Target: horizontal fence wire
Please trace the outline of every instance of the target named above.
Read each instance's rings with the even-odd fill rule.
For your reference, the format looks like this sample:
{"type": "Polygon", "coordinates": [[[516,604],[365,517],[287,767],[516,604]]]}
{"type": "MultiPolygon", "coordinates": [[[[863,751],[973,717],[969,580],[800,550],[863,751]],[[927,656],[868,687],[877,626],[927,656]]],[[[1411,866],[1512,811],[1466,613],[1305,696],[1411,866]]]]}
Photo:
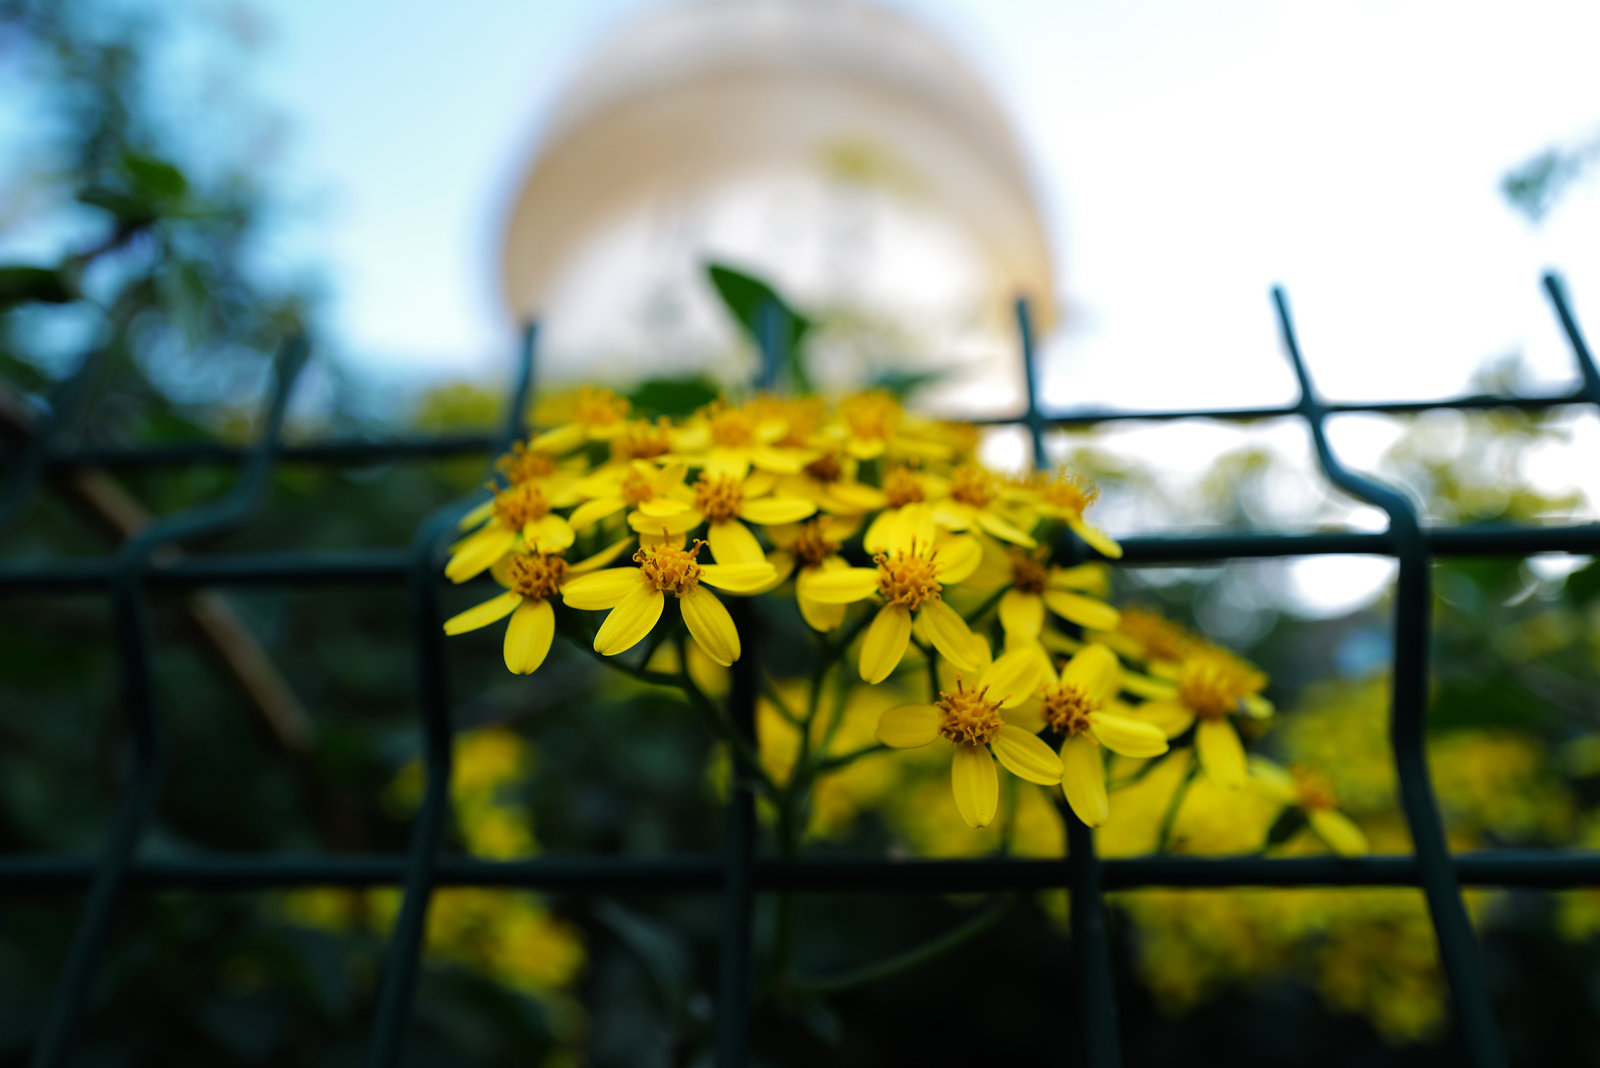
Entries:
{"type": "MultiPolygon", "coordinates": [[[[1462,885],[1554,889],[1600,886],[1600,852],[1496,850],[1451,854],[1445,841],[1423,749],[1433,558],[1600,552],[1600,524],[1426,528],[1403,494],[1345,468],[1327,443],[1326,418],[1351,413],[1403,415],[1443,409],[1546,411],[1571,405],[1600,405],[1600,376],[1559,277],[1547,274],[1542,283],[1578,366],[1580,387],[1566,393],[1528,397],[1476,395],[1431,401],[1330,403],[1317,396],[1281,289],[1272,298],[1300,396],[1292,406],[1169,411],[1084,408],[1045,412],[1027,304],[1017,308],[1028,403],[1023,413],[978,422],[1023,427],[1042,467],[1048,431],[1118,421],[1301,419],[1308,427],[1322,472],[1336,488],[1387,513],[1385,531],[1221,532],[1126,538],[1121,563],[1151,566],[1332,554],[1379,555],[1398,560],[1390,724],[1403,807],[1415,844],[1412,856],[1097,858],[1091,831],[1067,814],[1067,859],[859,860],[774,859],[756,855],[753,799],[745,783],[730,790],[725,847],[721,856],[572,858],[491,861],[441,854],[453,758],[451,705],[438,603],[443,541],[473,500],[446,505],[422,524],[408,549],[218,554],[154,560],[157,550],[240,527],[255,513],[276,462],[346,467],[497,454],[523,433],[534,373],[536,329],[525,331],[504,428],[499,434],[285,444],[279,440],[287,398],[307,350],[303,338],[291,339],[279,355],[260,440],[246,448],[203,443],[127,449],[58,449],[55,444],[79,413],[101,357],[95,350],[57,390],[47,419],[4,463],[10,477],[0,501],[0,528],[15,521],[50,470],[90,465],[115,470],[212,464],[239,466],[240,476],[225,498],[151,523],[107,559],[0,566],[0,596],[92,595],[112,598],[123,679],[123,709],[133,736],[132,764],[100,855],[29,854],[0,857],[0,896],[87,890],[87,899],[33,1051],[36,1068],[64,1062],[118,902],[130,888],[241,891],[313,886],[402,886],[403,906],[388,943],[367,1055],[369,1066],[392,1065],[403,1049],[432,892],[440,886],[504,887],[570,894],[721,894],[724,902],[717,1022],[717,1064],[730,1068],[747,1063],[754,893],[939,894],[1069,887],[1072,955],[1083,1060],[1096,1068],[1120,1062],[1103,892],[1148,887],[1419,887],[1426,896],[1463,1043],[1472,1064],[1490,1068],[1506,1061],[1460,889],[1462,885]],[[146,594],[158,589],[403,583],[410,593],[426,786],[406,855],[211,854],[178,859],[138,855],[161,772],[159,717],[152,701],[146,594]]],[[[769,307],[757,323],[763,387],[776,385],[788,325],[769,307]]],[[[754,688],[736,680],[730,711],[738,729],[753,741],[754,688]]],[[[1081,544],[1068,544],[1068,554],[1091,556],[1081,544]]]]}

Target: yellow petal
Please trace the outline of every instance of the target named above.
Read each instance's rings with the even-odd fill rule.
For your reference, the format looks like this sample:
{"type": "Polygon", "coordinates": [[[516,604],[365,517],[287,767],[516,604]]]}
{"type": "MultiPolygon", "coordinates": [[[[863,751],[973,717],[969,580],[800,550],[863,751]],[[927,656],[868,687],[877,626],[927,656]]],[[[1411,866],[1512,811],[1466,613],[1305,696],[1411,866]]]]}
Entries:
{"type": "Polygon", "coordinates": [[[645,581],[639,567],[623,567],[597,571],[566,581],[561,590],[564,603],[573,608],[585,610],[601,610],[614,608],[638,589],[644,587],[645,581]]]}
{"type": "Polygon", "coordinates": [[[983,558],[982,544],[978,539],[969,535],[960,535],[949,538],[937,546],[936,568],[940,582],[946,584],[957,584],[963,582],[977,569],[983,558]]]}
{"type": "MultiPolygon", "coordinates": [[[[899,521],[894,531],[894,539],[888,547],[888,551],[904,550],[909,552],[918,549],[924,551],[935,542],[936,532],[931,507],[925,503],[915,502],[901,507],[899,521]]],[[[949,579],[953,582],[959,579],[949,579]]]]}
{"type": "Polygon", "coordinates": [[[986,509],[976,511],[974,518],[981,529],[999,539],[1030,549],[1037,547],[1037,542],[1031,535],[1000,515],[986,509]]]}
{"type": "Polygon", "coordinates": [[[1248,785],[1258,793],[1282,804],[1296,804],[1296,793],[1292,776],[1285,768],[1265,758],[1253,755],[1247,759],[1248,785]]]}
{"type": "Polygon", "coordinates": [[[497,524],[482,530],[463,541],[459,548],[446,565],[445,574],[452,582],[459,583],[467,581],[487,569],[513,548],[517,534],[497,524]]]}
{"type": "Polygon", "coordinates": [[[524,539],[534,551],[545,553],[561,552],[572,545],[575,537],[574,531],[565,518],[554,514],[549,514],[525,524],[523,531],[524,539]]]}
{"type": "Polygon", "coordinates": [[[776,567],[761,557],[756,562],[700,565],[700,579],[708,585],[737,594],[755,593],[771,585],[776,576],[776,567]]]}
{"type": "Polygon", "coordinates": [[[1027,593],[1011,588],[1003,594],[998,606],[1000,621],[1008,640],[1014,637],[1034,639],[1041,635],[1045,620],[1043,599],[1037,594],[1027,593]]]}
{"type": "Polygon", "coordinates": [[[794,523],[811,516],[817,509],[815,502],[797,497],[772,497],[746,501],[740,511],[740,516],[750,522],[761,524],[794,523]]]}
{"type": "Polygon", "coordinates": [[[712,448],[703,458],[700,465],[706,474],[714,476],[724,476],[736,480],[742,480],[749,472],[750,466],[749,457],[746,450],[719,448],[712,448]]]}
{"type": "Polygon", "coordinates": [[[1085,591],[1106,590],[1107,584],[1106,565],[1099,563],[1087,563],[1065,568],[1052,567],[1048,574],[1047,585],[1052,588],[1081,590],[1085,591]]]}
{"type": "Polygon", "coordinates": [[[1274,707],[1272,703],[1259,695],[1249,695],[1241,699],[1241,706],[1244,713],[1252,718],[1259,719],[1270,718],[1274,713],[1274,707]]]}
{"type": "Polygon", "coordinates": [[[485,602],[481,603],[454,616],[444,623],[444,632],[448,635],[456,635],[484,627],[505,617],[515,611],[524,599],[515,592],[507,591],[485,602]]]}
{"type": "Polygon", "coordinates": [[[1101,827],[1109,817],[1109,803],[1106,790],[1105,773],[1099,746],[1084,733],[1065,739],[1061,752],[1063,791],[1073,811],[1082,822],[1090,827],[1101,827]]]}
{"type": "Polygon", "coordinates": [[[736,519],[710,523],[707,538],[712,557],[720,564],[738,564],[765,563],[765,554],[759,542],[749,528],[736,519]]]}
{"type": "Polygon", "coordinates": [[[637,507],[638,512],[646,517],[657,518],[679,515],[690,510],[692,506],[688,503],[668,496],[657,496],[639,503],[637,507]]]}
{"type": "Polygon", "coordinates": [[[1154,726],[1168,738],[1174,738],[1184,733],[1194,722],[1196,717],[1191,709],[1174,699],[1164,699],[1144,703],[1133,710],[1135,718],[1154,726]]]}
{"type": "Polygon", "coordinates": [[[881,490],[855,482],[836,482],[827,487],[827,505],[835,512],[854,514],[864,513],[883,508],[887,502],[881,490]]]}
{"type": "Polygon", "coordinates": [[[1017,726],[1007,724],[1000,727],[990,742],[995,756],[1010,772],[1026,781],[1042,785],[1055,785],[1062,778],[1062,762],[1057,753],[1035,735],[1017,726]]]}
{"type": "Polygon", "coordinates": [[[730,665],[739,658],[741,650],[739,637],[730,614],[718,599],[707,589],[698,586],[678,600],[684,620],[697,645],[715,662],[725,667],[730,665]]]}
{"type": "Polygon", "coordinates": [[[1078,594],[1061,590],[1047,589],[1043,594],[1044,603],[1058,616],[1070,622],[1095,630],[1111,630],[1119,625],[1121,616],[1117,610],[1101,601],[1078,594]]]}
{"type": "Polygon", "coordinates": [[[512,615],[505,634],[503,652],[506,665],[511,672],[519,674],[530,674],[542,664],[550,649],[554,633],[554,611],[547,600],[526,601],[512,615]]]}
{"type": "Polygon", "coordinates": [[[585,502],[577,507],[571,514],[568,521],[573,530],[581,530],[616,513],[626,507],[626,503],[621,497],[602,497],[585,502]]]}
{"type": "Polygon", "coordinates": [[[658,539],[665,533],[668,537],[681,537],[699,526],[705,517],[699,512],[692,509],[677,514],[666,516],[648,516],[637,510],[629,515],[628,520],[630,527],[639,533],[648,535],[658,539]]]}
{"type": "Polygon", "coordinates": [[[893,606],[885,606],[880,610],[869,627],[862,641],[859,660],[859,672],[864,681],[874,685],[882,681],[897,667],[909,643],[911,628],[911,615],[905,609],[893,606]]]}
{"type": "Polygon", "coordinates": [[[924,604],[919,611],[918,616],[929,640],[944,658],[961,671],[975,673],[985,666],[974,657],[973,635],[962,617],[944,601],[936,599],[924,604]]]}
{"type": "Polygon", "coordinates": [[[611,610],[595,637],[594,649],[604,655],[615,655],[633,647],[649,633],[661,616],[664,606],[664,594],[648,585],[639,582],[626,597],[611,610]]]}
{"type": "Polygon", "coordinates": [[[567,573],[575,577],[587,574],[611,562],[632,544],[633,538],[622,538],[612,543],[593,555],[568,566],[567,573]]]}
{"type": "Polygon", "coordinates": [[[1354,822],[1342,813],[1331,809],[1316,809],[1308,812],[1308,819],[1313,831],[1330,847],[1342,855],[1349,856],[1365,855],[1370,849],[1365,835],[1354,822]]]}
{"type": "Polygon", "coordinates": [[[1097,528],[1079,519],[1068,517],[1067,524],[1079,538],[1102,555],[1110,559],[1119,559],[1122,555],[1122,549],[1114,540],[1097,528]]]}
{"type": "Polygon", "coordinates": [[[1075,684],[1093,699],[1103,702],[1116,694],[1119,683],[1119,664],[1115,654],[1106,646],[1096,643],[1087,646],[1074,655],[1062,671],[1061,682],[1075,684]]]}
{"type": "Polygon", "coordinates": [[[952,787],[957,808],[964,821],[971,827],[982,828],[992,822],[997,811],[999,798],[998,779],[994,760],[983,746],[957,745],[952,764],[952,787]]]}
{"type": "Polygon", "coordinates": [[[560,454],[574,449],[583,444],[586,439],[584,429],[580,424],[572,423],[552,429],[534,438],[530,446],[533,450],[560,454]]]}
{"type": "Polygon", "coordinates": [[[864,548],[870,553],[885,552],[890,551],[890,546],[900,541],[899,530],[902,520],[900,509],[885,509],[877,515],[868,527],[863,539],[864,548]]]}
{"type": "Polygon", "coordinates": [[[466,530],[480,525],[488,519],[494,512],[495,500],[492,496],[466,513],[458,522],[458,529],[466,530]]]}
{"type": "Polygon", "coordinates": [[[828,632],[839,626],[843,621],[847,612],[847,605],[827,604],[817,601],[802,594],[797,594],[797,604],[803,619],[811,628],[820,632],[828,632]]]}
{"type": "Polygon", "coordinates": [[[908,704],[890,708],[881,715],[875,734],[878,741],[895,748],[916,748],[930,743],[940,736],[938,729],[944,715],[939,709],[929,704],[908,704]]]}
{"type": "Polygon", "coordinates": [[[1226,788],[1235,789],[1244,785],[1246,778],[1246,761],[1242,744],[1234,727],[1224,718],[1207,718],[1201,720],[1197,728],[1195,745],[1202,766],[1208,775],[1226,788]]]}
{"type": "Polygon", "coordinates": [[[1177,693],[1177,686],[1169,680],[1156,678],[1136,672],[1124,670],[1121,680],[1121,688],[1125,692],[1153,700],[1165,700],[1175,698],[1177,693]]]}
{"type": "Polygon", "coordinates": [[[1051,674],[1048,656],[1037,643],[1027,643],[1011,649],[990,664],[980,675],[978,685],[988,689],[990,697],[1001,702],[1002,709],[1017,707],[1034,694],[1051,674]]]}
{"type": "Polygon", "coordinates": [[[809,599],[826,604],[849,604],[865,599],[877,591],[879,575],[877,568],[847,568],[824,571],[804,571],[798,581],[799,588],[809,599]]]}
{"type": "Polygon", "coordinates": [[[783,474],[792,474],[800,472],[807,462],[806,455],[794,451],[766,446],[759,446],[750,451],[750,460],[761,470],[783,474]]]}
{"type": "Polygon", "coordinates": [[[1089,717],[1092,732],[1104,746],[1113,752],[1125,756],[1138,758],[1153,757],[1166,752],[1168,748],[1167,737],[1161,729],[1152,724],[1105,712],[1093,712],[1089,717]]]}

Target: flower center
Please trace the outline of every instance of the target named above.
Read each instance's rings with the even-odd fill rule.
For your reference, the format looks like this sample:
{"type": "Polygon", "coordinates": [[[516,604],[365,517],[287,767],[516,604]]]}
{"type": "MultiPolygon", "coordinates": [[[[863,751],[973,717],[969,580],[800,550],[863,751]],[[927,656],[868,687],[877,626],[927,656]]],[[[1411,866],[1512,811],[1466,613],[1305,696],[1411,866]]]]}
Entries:
{"type": "Polygon", "coordinates": [[[1135,607],[1123,610],[1119,626],[1123,633],[1131,637],[1143,647],[1146,659],[1171,661],[1181,659],[1191,644],[1189,636],[1182,628],[1154,612],[1135,607]]]}
{"type": "Polygon", "coordinates": [[[936,576],[935,553],[921,554],[914,551],[897,550],[892,557],[882,552],[872,557],[878,568],[878,590],[889,604],[903,607],[909,611],[916,611],[927,601],[939,599],[942,587],[936,576]]]}
{"type": "Polygon", "coordinates": [[[1088,729],[1090,725],[1089,714],[1101,708],[1101,702],[1091,697],[1080,687],[1074,683],[1058,683],[1047,688],[1042,697],[1042,712],[1045,720],[1055,733],[1071,737],[1088,729]]]}
{"type": "Polygon", "coordinates": [[[612,425],[624,419],[631,407],[630,402],[607,389],[584,386],[579,392],[575,405],[575,422],[587,427],[600,427],[612,425]]]}
{"type": "Polygon", "coordinates": [[[1310,769],[1297,765],[1290,769],[1295,794],[1301,806],[1309,811],[1330,810],[1336,807],[1337,802],[1331,786],[1325,777],[1310,769]]]}
{"type": "Polygon", "coordinates": [[[822,483],[832,483],[840,480],[843,475],[843,468],[841,460],[837,453],[826,453],[805,466],[804,473],[822,483]]]}
{"type": "Polygon", "coordinates": [[[697,539],[686,549],[674,548],[665,544],[646,546],[635,552],[633,559],[639,565],[646,580],[658,590],[681,598],[691,592],[698,586],[701,568],[694,560],[705,543],[697,539]]]}
{"type": "Polygon", "coordinates": [[[897,467],[890,470],[885,474],[883,488],[889,507],[896,508],[925,500],[925,492],[921,479],[913,470],[903,467],[897,467]]]}
{"type": "Polygon", "coordinates": [[[820,521],[812,521],[802,527],[792,547],[793,554],[803,567],[816,567],[821,565],[825,559],[838,551],[840,547],[839,542],[829,540],[823,532],[820,521]]]}
{"type": "Polygon", "coordinates": [[[1245,691],[1238,673],[1221,661],[1208,657],[1193,658],[1185,663],[1178,679],[1178,698],[1200,718],[1219,719],[1236,710],[1245,691]]]}
{"type": "Polygon", "coordinates": [[[950,495],[954,500],[976,508],[983,508],[989,505],[996,495],[993,477],[988,473],[973,465],[963,465],[952,471],[950,495]]]}
{"type": "Polygon", "coordinates": [[[655,495],[655,472],[644,472],[637,470],[630,470],[624,478],[619,488],[619,495],[632,506],[654,499],[655,495]]]}
{"type": "Polygon", "coordinates": [[[741,482],[729,475],[710,475],[701,473],[694,488],[694,506],[712,522],[724,522],[736,517],[743,505],[744,494],[741,482]]]}
{"type": "Polygon", "coordinates": [[[550,513],[552,507],[537,484],[529,483],[519,483],[496,493],[494,507],[495,516],[509,529],[520,530],[529,522],[541,519],[550,513]]]}
{"type": "Polygon", "coordinates": [[[611,452],[614,459],[623,461],[636,459],[643,460],[654,459],[665,454],[671,450],[669,422],[664,418],[652,423],[647,420],[636,420],[628,423],[621,434],[612,441],[611,452]]]}
{"type": "Polygon", "coordinates": [[[722,447],[739,448],[751,446],[756,442],[756,420],[748,413],[736,408],[720,406],[712,411],[710,421],[710,434],[714,444],[722,447]]]}
{"type": "Polygon", "coordinates": [[[495,466],[504,474],[509,482],[518,483],[546,477],[554,473],[557,468],[557,458],[547,453],[533,450],[521,441],[514,443],[512,454],[500,457],[495,466]]]}
{"type": "Polygon", "coordinates": [[[864,441],[883,441],[890,437],[901,412],[900,404],[885,393],[866,393],[843,399],[838,406],[838,413],[852,439],[864,441]]]}
{"type": "Polygon", "coordinates": [[[1054,481],[1041,483],[1036,488],[1039,497],[1044,503],[1081,517],[1085,509],[1098,498],[1098,489],[1091,483],[1073,474],[1062,472],[1054,481]]]}
{"type": "Polygon", "coordinates": [[[956,692],[942,692],[935,706],[944,714],[938,729],[940,734],[955,744],[983,745],[1004,725],[999,709],[999,702],[987,698],[987,689],[968,691],[958,677],[956,692]]]}
{"type": "Polygon", "coordinates": [[[1011,584],[1020,593],[1040,595],[1046,588],[1048,579],[1048,571],[1042,560],[1014,550],[1011,555],[1013,579],[1011,584]]]}
{"type": "Polygon", "coordinates": [[[507,578],[511,589],[527,600],[540,601],[554,596],[559,590],[564,580],[567,567],[566,561],[559,555],[517,553],[512,556],[507,571],[507,578]]]}

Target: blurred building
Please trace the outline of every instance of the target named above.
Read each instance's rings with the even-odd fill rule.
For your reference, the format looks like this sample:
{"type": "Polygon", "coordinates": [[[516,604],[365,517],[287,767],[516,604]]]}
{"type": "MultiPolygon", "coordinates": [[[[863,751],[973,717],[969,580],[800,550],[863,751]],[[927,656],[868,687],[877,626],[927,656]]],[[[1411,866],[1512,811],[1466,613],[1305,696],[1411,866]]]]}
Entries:
{"type": "Polygon", "coordinates": [[[823,325],[812,348],[814,370],[825,385],[845,388],[888,368],[956,368],[928,400],[952,411],[1009,407],[1021,393],[1011,306],[1018,293],[1031,297],[1043,324],[1054,317],[1052,266],[1025,162],[1002,111],[980,79],[952,47],[899,14],[852,0],[701,0],[661,9],[616,30],[573,77],[532,154],[506,228],[503,275],[506,303],[517,317],[542,321],[542,371],[555,379],[619,380],[702,367],[732,381],[748,372],[737,337],[705,279],[703,264],[714,259],[766,277],[823,325]]]}

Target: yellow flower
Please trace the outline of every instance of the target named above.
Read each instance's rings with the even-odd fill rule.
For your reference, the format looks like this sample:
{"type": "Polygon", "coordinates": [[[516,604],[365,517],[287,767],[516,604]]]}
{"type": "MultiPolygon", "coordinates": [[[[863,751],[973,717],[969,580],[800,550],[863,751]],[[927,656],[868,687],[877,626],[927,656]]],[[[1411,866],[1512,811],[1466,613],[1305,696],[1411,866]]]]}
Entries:
{"type": "Polygon", "coordinates": [[[1202,766],[1208,775],[1232,789],[1244,786],[1247,776],[1246,758],[1239,736],[1228,715],[1242,714],[1259,719],[1272,715],[1272,705],[1258,695],[1267,678],[1252,665],[1224,650],[1200,644],[1175,669],[1173,682],[1167,685],[1156,679],[1144,679],[1140,689],[1154,698],[1134,710],[1138,718],[1161,729],[1169,739],[1179,736],[1197,722],[1195,745],[1202,766]]]}
{"type": "Polygon", "coordinates": [[[1165,664],[1178,664],[1198,644],[1198,640],[1182,626],[1149,609],[1135,606],[1121,610],[1119,623],[1114,631],[1096,635],[1096,639],[1110,646],[1125,658],[1143,661],[1152,668],[1165,664]]]}
{"type": "Polygon", "coordinates": [[[886,601],[866,631],[858,662],[861,677],[870,684],[878,684],[895,670],[909,645],[914,622],[940,653],[960,670],[974,672],[982,668],[976,656],[977,641],[962,617],[940,598],[943,585],[961,582],[977,566],[982,550],[975,538],[962,535],[928,549],[897,550],[893,554],[877,553],[873,568],[848,568],[802,573],[797,593],[821,604],[847,605],[878,594],[886,601]]]}
{"type": "Polygon", "coordinates": [[[735,593],[755,592],[771,580],[774,570],[768,562],[700,565],[695,559],[705,543],[697,540],[687,549],[666,543],[642,546],[633,556],[639,566],[608,569],[581,576],[562,587],[565,604],[584,610],[610,610],[595,637],[594,649],[604,655],[616,655],[633,647],[651,632],[663,612],[666,592],[677,598],[687,629],[699,647],[715,662],[726,667],[739,658],[741,650],[738,633],[726,608],[702,583],[735,593]]]}
{"type": "Polygon", "coordinates": [[[531,444],[534,449],[561,454],[569,452],[590,441],[608,441],[623,433],[627,426],[626,417],[631,407],[630,402],[607,389],[586,386],[580,389],[575,402],[572,421],[549,430],[537,436],[531,444]]]}
{"type": "Polygon", "coordinates": [[[1103,826],[1110,814],[1102,746],[1119,755],[1138,758],[1158,756],[1168,750],[1167,738],[1158,728],[1106,708],[1121,707],[1113,704],[1121,686],[1120,667],[1114,653],[1105,645],[1091,644],[1076,653],[1057,674],[1039,649],[1023,647],[1002,657],[1001,661],[1032,661],[1037,699],[1018,708],[1012,721],[1027,727],[1046,727],[1063,739],[1060,750],[1063,792],[1077,817],[1090,827],[1103,826]]]}
{"type": "Polygon", "coordinates": [[[831,451],[823,453],[806,464],[799,473],[781,477],[778,488],[782,495],[812,499],[822,511],[838,515],[860,515],[883,508],[887,500],[881,490],[857,481],[859,463],[854,457],[831,451]]]}
{"type": "Polygon", "coordinates": [[[587,499],[573,511],[568,521],[574,530],[582,530],[627,508],[635,509],[632,515],[648,516],[656,519],[684,512],[690,507],[681,483],[687,470],[682,463],[671,463],[659,468],[644,460],[635,460],[625,464],[608,465],[575,484],[576,491],[587,499]]]}
{"type": "Polygon", "coordinates": [[[1032,481],[1028,488],[1032,506],[1039,515],[1063,521],[1082,540],[1104,556],[1114,559],[1122,557],[1122,548],[1102,531],[1084,520],[1084,511],[1098,498],[1098,491],[1092,484],[1062,469],[1052,480],[1038,475],[1032,481]]]}
{"type": "Polygon", "coordinates": [[[827,438],[840,442],[849,454],[859,459],[871,459],[887,454],[914,455],[937,460],[947,460],[954,450],[947,444],[915,431],[932,430],[915,424],[907,418],[901,405],[894,397],[884,391],[871,391],[842,398],[836,408],[837,423],[828,429],[827,438]]]}
{"type": "Polygon", "coordinates": [[[976,528],[1004,541],[1034,549],[1038,542],[999,507],[1003,499],[999,478],[976,464],[965,464],[955,468],[950,477],[947,496],[932,505],[932,518],[937,525],[947,530],[960,531],[976,528]]]}
{"type": "Polygon", "coordinates": [[[836,628],[845,618],[847,606],[841,603],[825,603],[807,595],[803,587],[806,576],[847,569],[849,564],[838,552],[841,542],[852,535],[859,525],[857,520],[824,515],[802,525],[782,525],[767,528],[778,550],[769,558],[774,565],[779,583],[797,568],[796,600],[804,621],[815,630],[826,632],[836,628]]]}
{"type": "Polygon", "coordinates": [[[566,487],[546,487],[537,482],[524,482],[496,491],[493,498],[468,513],[460,522],[463,529],[481,522],[481,527],[453,545],[445,573],[453,582],[460,583],[475,577],[521,545],[536,553],[559,553],[572,545],[575,533],[566,519],[556,514],[553,509],[574,504],[577,497],[566,487]]]}
{"type": "Polygon", "coordinates": [[[771,474],[760,471],[740,476],[704,470],[692,487],[680,487],[676,494],[681,506],[672,509],[667,499],[657,499],[629,516],[629,523],[645,544],[658,540],[680,539],[706,523],[707,540],[713,559],[720,564],[752,564],[765,562],[764,550],[745,522],[765,525],[798,522],[816,512],[815,502],[804,498],[771,496],[778,482],[771,474]]]}
{"type": "Polygon", "coordinates": [[[953,744],[952,788],[958,812],[968,825],[978,829],[991,823],[998,809],[999,791],[995,760],[1021,779],[1045,786],[1061,782],[1062,764],[1056,753],[1029,730],[1006,721],[1001,711],[1008,702],[1027,697],[1030,688],[1019,677],[1020,659],[1010,654],[991,664],[979,677],[976,689],[967,689],[958,677],[955,690],[941,692],[937,703],[896,706],[882,713],[876,734],[879,741],[896,748],[919,748],[942,736],[953,744]]]}
{"type": "Polygon", "coordinates": [[[949,486],[948,480],[909,467],[897,466],[887,470],[883,477],[884,508],[868,527],[863,544],[869,552],[891,552],[911,549],[913,543],[927,545],[933,542],[936,531],[930,502],[947,495],[949,486]]]}
{"type": "Polygon", "coordinates": [[[1324,777],[1309,769],[1298,765],[1288,770],[1264,758],[1252,756],[1248,760],[1249,781],[1260,793],[1286,805],[1295,805],[1303,810],[1311,830],[1331,849],[1345,856],[1363,855],[1370,851],[1366,836],[1350,818],[1338,810],[1332,788],[1324,777]]]}
{"type": "Polygon", "coordinates": [[[503,651],[506,665],[512,673],[527,674],[536,670],[547,656],[554,634],[554,616],[550,601],[569,579],[584,575],[611,562],[632,540],[623,539],[587,559],[570,565],[558,554],[514,553],[504,564],[493,569],[493,576],[508,589],[498,596],[454,616],[443,625],[446,634],[455,635],[481,628],[509,616],[503,651]]]}
{"type": "Polygon", "coordinates": [[[708,473],[742,479],[752,467],[773,473],[790,474],[798,472],[812,457],[807,452],[777,445],[788,433],[787,423],[782,419],[745,407],[735,406],[719,401],[709,405],[697,421],[679,431],[674,438],[674,452],[692,467],[702,468],[708,473]]]}
{"type": "Polygon", "coordinates": [[[1066,569],[1046,562],[1048,548],[1042,548],[1031,556],[1014,549],[1010,553],[1010,588],[1001,597],[997,611],[1008,643],[1039,639],[1044,629],[1046,609],[1068,621],[1093,630],[1106,630],[1116,627],[1120,618],[1117,610],[1104,602],[1075,591],[1099,584],[1098,566],[1091,564],[1066,569]]]}

